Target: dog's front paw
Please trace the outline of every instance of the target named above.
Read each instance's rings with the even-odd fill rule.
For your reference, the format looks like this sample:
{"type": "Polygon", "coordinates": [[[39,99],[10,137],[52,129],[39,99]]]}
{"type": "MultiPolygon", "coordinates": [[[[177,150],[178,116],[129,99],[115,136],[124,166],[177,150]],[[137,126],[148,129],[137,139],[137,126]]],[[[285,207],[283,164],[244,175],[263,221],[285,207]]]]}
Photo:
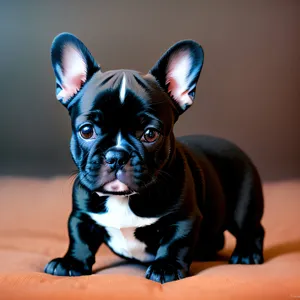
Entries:
{"type": "Polygon", "coordinates": [[[44,270],[44,272],[52,275],[61,276],[76,276],[87,275],[91,274],[91,270],[87,268],[80,262],[74,259],[70,258],[62,257],[64,258],[57,258],[50,261],[46,266],[44,270]]]}
{"type": "Polygon", "coordinates": [[[173,281],[181,279],[185,277],[186,277],[186,272],[183,271],[178,264],[175,263],[173,264],[169,262],[165,261],[159,261],[155,262],[149,266],[146,272],[146,278],[156,282],[158,282],[162,284],[164,283],[173,281]]]}
{"type": "Polygon", "coordinates": [[[254,264],[262,264],[264,261],[263,254],[258,252],[246,253],[248,252],[242,252],[234,251],[229,261],[229,264],[249,264],[247,265],[254,264]]]}

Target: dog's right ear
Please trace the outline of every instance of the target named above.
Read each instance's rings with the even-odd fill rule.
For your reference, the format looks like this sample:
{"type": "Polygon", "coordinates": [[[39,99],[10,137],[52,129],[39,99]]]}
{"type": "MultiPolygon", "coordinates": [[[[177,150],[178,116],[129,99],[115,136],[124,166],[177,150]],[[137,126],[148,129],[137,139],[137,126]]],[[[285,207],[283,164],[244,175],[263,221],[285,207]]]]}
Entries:
{"type": "Polygon", "coordinates": [[[91,77],[95,73],[100,70],[100,66],[96,62],[91,54],[84,44],[76,37],[69,33],[62,33],[56,37],[53,41],[51,49],[51,57],[53,69],[56,77],[56,97],[63,105],[67,107],[70,101],[91,77]]]}

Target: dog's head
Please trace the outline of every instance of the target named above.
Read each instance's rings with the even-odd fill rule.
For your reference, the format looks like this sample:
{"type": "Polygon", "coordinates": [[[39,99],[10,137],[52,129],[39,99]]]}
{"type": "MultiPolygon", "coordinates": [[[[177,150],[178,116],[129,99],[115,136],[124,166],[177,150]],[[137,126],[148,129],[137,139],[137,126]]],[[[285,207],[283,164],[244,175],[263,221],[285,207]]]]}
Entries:
{"type": "Polygon", "coordinates": [[[140,191],[154,182],[162,169],[169,161],[173,153],[174,141],[173,126],[179,115],[189,108],[194,100],[197,81],[199,77],[203,62],[203,49],[195,42],[190,40],[182,41],[171,47],[148,73],[144,75],[136,71],[130,70],[102,71],[87,48],[78,38],[68,33],[63,33],[56,37],[53,42],[51,52],[52,63],[56,79],[56,95],[58,100],[68,109],[72,124],[71,152],[73,159],[79,170],[79,177],[82,184],[91,191],[101,194],[129,194],[140,191]]]}

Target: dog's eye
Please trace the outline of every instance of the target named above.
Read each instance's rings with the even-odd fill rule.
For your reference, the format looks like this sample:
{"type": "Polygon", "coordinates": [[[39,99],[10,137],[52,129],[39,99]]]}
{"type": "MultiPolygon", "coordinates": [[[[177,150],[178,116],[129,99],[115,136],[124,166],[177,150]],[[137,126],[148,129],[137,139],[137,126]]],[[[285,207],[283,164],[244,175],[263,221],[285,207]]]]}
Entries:
{"type": "Polygon", "coordinates": [[[88,124],[87,124],[83,126],[82,126],[79,131],[82,138],[87,140],[90,139],[94,138],[95,136],[95,134],[93,126],[92,126],[88,124]]]}
{"type": "Polygon", "coordinates": [[[147,129],[144,133],[141,139],[142,142],[151,143],[155,142],[158,138],[159,136],[159,132],[154,129],[147,129]]]}

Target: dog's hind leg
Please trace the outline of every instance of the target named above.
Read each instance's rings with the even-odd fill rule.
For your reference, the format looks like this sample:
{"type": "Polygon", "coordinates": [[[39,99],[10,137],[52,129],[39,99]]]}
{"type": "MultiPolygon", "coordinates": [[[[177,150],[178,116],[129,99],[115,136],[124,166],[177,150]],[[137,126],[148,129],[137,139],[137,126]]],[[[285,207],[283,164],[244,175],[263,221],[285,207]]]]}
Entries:
{"type": "Polygon", "coordinates": [[[264,262],[263,251],[263,244],[265,232],[263,227],[261,224],[261,220],[263,213],[263,195],[262,188],[259,176],[255,168],[252,166],[247,171],[241,185],[240,193],[233,212],[233,218],[228,227],[228,229],[236,238],[236,246],[228,263],[235,264],[260,264],[264,262]]]}

